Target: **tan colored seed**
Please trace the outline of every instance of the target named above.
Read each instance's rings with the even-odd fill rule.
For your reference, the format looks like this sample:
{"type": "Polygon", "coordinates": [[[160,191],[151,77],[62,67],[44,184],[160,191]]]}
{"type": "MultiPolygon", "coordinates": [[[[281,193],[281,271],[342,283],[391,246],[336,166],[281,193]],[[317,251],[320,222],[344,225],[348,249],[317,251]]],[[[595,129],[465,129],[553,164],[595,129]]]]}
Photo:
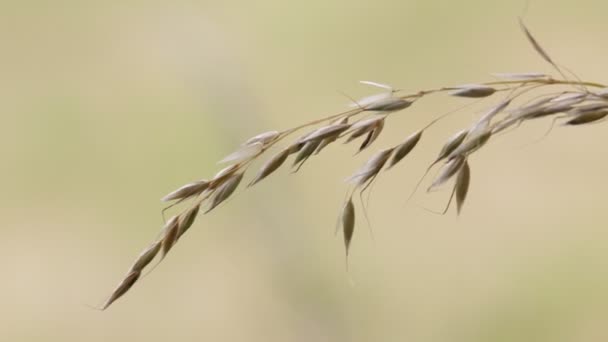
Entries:
{"type": "Polygon", "coordinates": [[[161,241],[156,241],[143,251],[138,257],[132,266],[130,271],[142,271],[156,256],[160,250],[161,246],[161,241]]]}
{"type": "Polygon", "coordinates": [[[107,309],[109,306],[125,294],[136,282],[139,278],[142,272],[137,271],[133,271],[128,274],[113,292],[110,297],[101,308],[103,310],[107,309]]]}
{"type": "Polygon", "coordinates": [[[162,257],[164,258],[176,242],[178,238],[179,226],[179,220],[178,216],[174,216],[166,223],[162,240],[162,257]]]}
{"type": "Polygon", "coordinates": [[[200,208],[200,204],[197,204],[197,205],[191,208],[184,214],[183,215],[180,220],[178,234],[177,239],[179,239],[193,224],[199,212],[200,208]]]}
{"type": "Polygon", "coordinates": [[[470,168],[468,163],[469,162],[465,160],[464,164],[458,174],[455,185],[455,191],[457,208],[457,212],[459,215],[466,199],[470,183],[470,168]]]}
{"type": "Polygon", "coordinates": [[[598,121],[605,118],[608,114],[608,110],[600,110],[592,112],[587,112],[580,114],[563,124],[565,125],[581,125],[598,121]]]}
{"type": "Polygon", "coordinates": [[[236,189],[240,183],[243,177],[243,173],[237,173],[232,175],[224,182],[217,188],[213,196],[211,205],[205,213],[208,213],[231,196],[236,189]]]}
{"type": "Polygon", "coordinates": [[[452,91],[449,94],[453,96],[473,98],[481,98],[489,96],[495,93],[496,89],[488,86],[482,85],[470,84],[472,85],[464,85],[457,87],[452,91]]]}
{"type": "Polygon", "coordinates": [[[342,222],[343,232],[345,247],[346,255],[348,256],[351,241],[354,233],[355,223],[355,211],[354,207],[351,196],[344,206],[342,214],[342,222]]]}
{"type": "Polygon", "coordinates": [[[432,191],[444,184],[460,170],[463,165],[465,161],[465,157],[461,156],[457,156],[446,163],[442,169],[439,175],[436,179],[431,185],[426,192],[432,191]]]}
{"type": "Polygon", "coordinates": [[[285,149],[275,155],[263,165],[254,179],[250,182],[248,186],[252,186],[256,184],[278,169],[286,160],[290,153],[290,149],[285,149]]]}
{"type": "Polygon", "coordinates": [[[197,195],[205,191],[209,186],[209,180],[201,180],[196,182],[185,185],[167,195],[160,200],[166,202],[173,200],[177,200],[184,199],[197,195]]]}
{"type": "Polygon", "coordinates": [[[405,141],[396,147],[388,167],[389,169],[399,162],[405,157],[413,150],[420,140],[424,131],[420,130],[406,138],[405,141]]]}
{"type": "Polygon", "coordinates": [[[386,98],[382,98],[362,108],[366,111],[391,112],[402,110],[411,106],[412,102],[404,99],[393,97],[386,98]]]}
{"type": "Polygon", "coordinates": [[[467,130],[463,130],[458,132],[448,139],[449,140],[445,143],[436,159],[433,164],[434,164],[449,156],[454,150],[460,146],[467,136],[469,132],[468,128],[467,130]]]}

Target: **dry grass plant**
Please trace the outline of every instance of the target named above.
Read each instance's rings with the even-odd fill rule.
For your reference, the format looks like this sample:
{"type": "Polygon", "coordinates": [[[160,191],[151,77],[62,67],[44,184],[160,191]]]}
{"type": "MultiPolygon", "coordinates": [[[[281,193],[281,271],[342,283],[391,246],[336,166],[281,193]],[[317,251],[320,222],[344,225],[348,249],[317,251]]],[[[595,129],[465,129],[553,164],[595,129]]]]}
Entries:
{"type": "MultiPolygon", "coordinates": [[[[421,100],[434,95],[445,95],[469,98],[485,98],[503,94],[501,99],[468,127],[460,130],[447,139],[435,159],[430,164],[421,180],[413,191],[412,196],[432,168],[439,167],[439,172],[426,191],[431,191],[447,186],[452,186],[451,195],[442,214],[446,213],[455,198],[457,214],[461,212],[471,183],[471,157],[497,135],[508,132],[532,120],[551,117],[553,127],[558,121],[563,126],[575,126],[595,123],[608,116],[608,87],[599,83],[583,81],[574,76],[567,77],[563,69],[549,56],[520,19],[520,26],[535,51],[558,73],[559,77],[541,73],[522,73],[494,74],[495,81],[438,88],[407,93],[383,84],[367,81],[361,83],[381,89],[380,93],[355,101],[349,110],[282,131],[268,131],[248,139],[234,152],[221,161],[229,165],[210,178],[197,181],[183,186],[162,198],[162,202],[172,202],[171,206],[186,205],[182,211],[168,220],[158,236],[137,258],[125,276],[100,309],[104,310],[130,290],[154,259],[162,260],[193,224],[199,215],[209,213],[233,195],[254,162],[264,157],[271,148],[277,152],[266,159],[246,187],[255,186],[280,168],[291,168],[294,173],[311,157],[323,151],[328,145],[341,141],[348,143],[361,139],[358,152],[371,147],[381,134],[391,116],[410,107],[421,100]],[[306,131],[294,140],[292,135],[302,131],[306,131]],[[555,92],[555,86],[567,89],[555,92]],[[284,166],[293,155],[291,165],[284,166]],[[361,114],[373,114],[366,118],[361,114]],[[541,94],[532,97],[533,92],[541,94]]],[[[337,228],[341,227],[347,255],[355,230],[355,208],[353,197],[355,193],[363,194],[382,173],[394,168],[418,146],[425,132],[442,119],[456,112],[452,111],[436,118],[404,139],[401,143],[378,151],[347,179],[350,186],[345,198],[337,228]]]]}

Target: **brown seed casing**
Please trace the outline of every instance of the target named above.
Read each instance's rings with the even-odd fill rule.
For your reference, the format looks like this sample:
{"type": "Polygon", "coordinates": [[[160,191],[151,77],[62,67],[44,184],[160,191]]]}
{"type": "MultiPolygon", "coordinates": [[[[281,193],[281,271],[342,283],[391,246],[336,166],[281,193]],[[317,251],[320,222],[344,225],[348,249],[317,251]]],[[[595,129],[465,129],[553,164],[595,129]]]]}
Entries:
{"type": "Polygon", "coordinates": [[[430,192],[444,184],[452,177],[461,169],[465,162],[466,158],[462,156],[457,156],[446,163],[441,170],[440,174],[427,190],[427,192],[430,192]]]}
{"type": "Polygon", "coordinates": [[[457,208],[457,212],[459,215],[466,199],[470,183],[470,168],[468,163],[465,159],[464,164],[458,174],[455,185],[455,192],[457,208]]]}
{"type": "Polygon", "coordinates": [[[160,250],[161,246],[161,241],[156,241],[140,254],[137,259],[131,267],[130,271],[142,271],[156,256],[160,250]]]}
{"type": "Polygon", "coordinates": [[[405,157],[413,150],[420,140],[424,131],[420,130],[406,138],[405,141],[398,145],[395,149],[388,167],[389,169],[399,162],[405,157]]]}
{"type": "Polygon", "coordinates": [[[487,97],[494,94],[497,90],[488,86],[471,84],[473,85],[464,85],[456,88],[448,94],[454,96],[461,97],[476,98],[480,98],[487,97]]]}
{"type": "Polygon", "coordinates": [[[348,256],[351,241],[354,233],[355,223],[355,211],[354,206],[352,200],[352,196],[346,203],[343,209],[342,216],[342,222],[344,241],[345,245],[346,255],[348,256]]]}
{"type": "Polygon", "coordinates": [[[113,292],[110,297],[105,303],[100,310],[105,310],[113,303],[121,297],[136,283],[142,273],[138,271],[131,271],[123,280],[113,292]]]}
{"type": "Polygon", "coordinates": [[[179,227],[177,239],[178,239],[191,227],[195,220],[199,212],[200,208],[200,204],[197,204],[180,217],[179,227]]]}
{"type": "Polygon", "coordinates": [[[207,209],[205,213],[208,213],[231,196],[236,189],[240,183],[243,177],[243,173],[237,173],[232,175],[227,179],[216,189],[214,194],[212,200],[211,206],[207,209]]]}
{"type": "Polygon", "coordinates": [[[180,200],[189,198],[199,194],[205,191],[209,186],[209,180],[201,180],[196,182],[185,185],[167,195],[160,200],[166,202],[173,200],[180,200]]]}
{"type": "Polygon", "coordinates": [[[164,258],[176,242],[178,238],[179,226],[179,216],[173,216],[167,223],[162,231],[164,232],[162,240],[162,257],[164,258]]]}
{"type": "Polygon", "coordinates": [[[391,112],[402,110],[411,106],[412,102],[404,99],[393,97],[389,97],[387,98],[382,98],[367,105],[362,108],[366,111],[391,112]]]}
{"type": "Polygon", "coordinates": [[[249,184],[248,187],[252,186],[256,184],[278,169],[286,160],[290,153],[290,149],[285,149],[276,154],[261,167],[256,176],[249,184]]]}

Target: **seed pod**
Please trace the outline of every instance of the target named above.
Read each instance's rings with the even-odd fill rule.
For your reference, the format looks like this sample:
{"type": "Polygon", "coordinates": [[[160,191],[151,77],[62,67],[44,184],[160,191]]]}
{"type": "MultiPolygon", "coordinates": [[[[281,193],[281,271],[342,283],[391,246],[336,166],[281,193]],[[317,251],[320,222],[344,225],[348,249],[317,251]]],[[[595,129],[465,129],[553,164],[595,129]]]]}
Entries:
{"type": "Polygon", "coordinates": [[[573,108],[572,110],[568,112],[569,115],[573,115],[573,116],[587,113],[600,111],[605,110],[608,108],[608,103],[600,102],[598,103],[590,103],[573,108]]]}
{"type": "Polygon", "coordinates": [[[137,259],[132,266],[130,270],[131,272],[136,271],[142,271],[156,256],[160,250],[161,246],[161,241],[156,241],[147,248],[139,255],[137,259]]]}
{"type": "Polygon", "coordinates": [[[556,97],[542,97],[523,107],[510,112],[510,117],[514,119],[522,119],[534,114],[535,113],[542,111],[544,105],[553,100],[556,97]]]}
{"type": "Polygon", "coordinates": [[[161,199],[161,201],[166,202],[173,200],[180,200],[188,198],[199,194],[205,191],[209,186],[209,181],[204,179],[193,183],[187,184],[172,192],[161,199]]]}
{"type": "MultiPolygon", "coordinates": [[[[325,147],[334,142],[338,139],[339,136],[333,136],[335,137],[330,137],[323,139],[317,148],[314,153],[315,155],[320,153],[325,147]]],[[[344,124],[348,124],[348,117],[343,117],[337,124],[336,122],[337,125],[344,124]]]]}
{"type": "Polygon", "coordinates": [[[359,121],[352,125],[350,131],[345,134],[349,134],[349,136],[344,143],[348,143],[355,139],[364,135],[370,132],[380,126],[383,126],[384,124],[385,117],[377,117],[373,118],[359,121]]]}
{"type": "Polygon", "coordinates": [[[502,112],[510,105],[511,101],[511,99],[506,99],[508,100],[503,101],[496,106],[491,109],[485,114],[482,117],[478,122],[485,122],[489,123],[496,115],[502,112]]]}
{"type": "Polygon", "coordinates": [[[550,100],[550,102],[559,102],[569,100],[574,100],[574,99],[583,101],[588,95],[587,93],[573,92],[566,92],[550,100]]]}
{"type": "Polygon", "coordinates": [[[362,108],[366,111],[391,112],[402,110],[411,106],[412,102],[407,100],[395,97],[389,97],[387,98],[382,98],[367,105],[362,108]]]}
{"type": "Polygon", "coordinates": [[[451,91],[449,95],[461,97],[476,98],[481,98],[489,96],[495,93],[496,89],[488,86],[472,84],[470,85],[463,85],[455,88],[455,90],[451,91]]]}
{"type": "Polygon", "coordinates": [[[215,191],[212,201],[211,205],[205,213],[208,213],[219,205],[232,195],[232,194],[236,189],[241,181],[243,177],[243,173],[237,173],[232,175],[221,184],[215,191]]]}
{"type": "Polygon", "coordinates": [[[139,278],[142,272],[137,271],[133,271],[128,274],[113,292],[110,297],[105,303],[100,310],[105,310],[113,303],[125,294],[136,282],[139,278]]]}
{"type": "Polygon", "coordinates": [[[178,237],[179,225],[179,221],[177,216],[173,216],[166,224],[163,230],[162,247],[162,257],[164,258],[177,241],[178,237]]]}
{"type": "Polygon", "coordinates": [[[457,173],[465,163],[465,157],[461,156],[457,156],[446,163],[442,169],[439,175],[436,179],[431,185],[426,192],[434,191],[433,190],[441,186],[457,173]]]}
{"type": "Polygon", "coordinates": [[[608,111],[606,110],[597,110],[599,111],[591,112],[587,112],[580,114],[563,124],[565,125],[580,125],[594,122],[603,119],[608,115],[608,111]]]}
{"type": "Polygon", "coordinates": [[[305,143],[312,141],[320,141],[327,138],[337,137],[346,130],[350,128],[350,124],[339,124],[337,125],[333,125],[322,127],[316,130],[300,142],[305,143]]]}
{"type": "Polygon", "coordinates": [[[360,152],[371,145],[378,137],[381,133],[384,127],[384,120],[382,120],[377,123],[375,128],[369,132],[366,138],[361,145],[358,152],[360,152]]]}
{"type": "Polygon", "coordinates": [[[355,187],[359,187],[363,185],[368,181],[378,174],[390,157],[393,151],[393,148],[379,151],[369,159],[363,167],[358,170],[355,174],[347,179],[347,183],[348,182],[355,184],[355,187]]]}
{"type": "Polygon", "coordinates": [[[210,183],[209,188],[209,190],[212,190],[223,183],[226,179],[233,175],[238,169],[238,164],[234,164],[227,167],[221,170],[215,175],[210,183]]]}
{"type": "Polygon", "coordinates": [[[258,172],[255,178],[249,183],[249,187],[254,185],[260,181],[265,178],[279,168],[286,160],[290,153],[290,149],[285,149],[275,155],[262,166],[258,172]]]}
{"type": "Polygon", "coordinates": [[[501,79],[519,81],[529,81],[545,79],[549,78],[549,76],[545,74],[536,72],[530,72],[528,73],[492,73],[491,75],[501,79]]]}
{"type": "Polygon", "coordinates": [[[392,167],[399,162],[405,157],[413,150],[420,140],[422,136],[423,130],[421,130],[406,138],[403,142],[396,147],[393,155],[389,164],[388,168],[392,167]]]}
{"type": "Polygon", "coordinates": [[[236,164],[249,159],[259,154],[263,150],[264,144],[261,142],[256,142],[242,146],[240,149],[227,156],[219,162],[219,164],[232,163],[236,164]]]}
{"type": "Polygon", "coordinates": [[[471,137],[460,145],[449,154],[448,159],[452,159],[461,156],[466,156],[474,152],[480,148],[488,142],[492,134],[492,130],[489,129],[484,132],[482,132],[475,136],[471,137]]]}
{"type": "Polygon", "coordinates": [[[348,256],[350,244],[354,233],[355,223],[355,211],[354,206],[352,200],[352,196],[344,206],[342,213],[342,223],[344,239],[346,254],[348,256]]]}
{"type": "Polygon", "coordinates": [[[362,109],[376,102],[392,97],[392,93],[390,92],[386,92],[384,93],[376,94],[365,97],[357,100],[349,105],[349,107],[358,107],[362,109]]]}
{"type": "Polygon", "coordinates": [[[178,239],[191,227],[195,220],[199,212],[200,208],[200,203],[187,211],[182,217],[179,224],[179,227],[177,239],[178,239]]]}
{"type": "Polygon", "coordinates": [[[304,146],[299,152],[295,159],[293,165],[292,163],[292,168],[298,166],[298,169],[296,169],[296,171],[298,170],[314,152],[317,149],[321,142],[321,140],[314,140],[308,142],[304,144],[304,146]]]}
{"type": "Polygon", "coordinates": [[[457,213],[460,214],[463,205],[466,199],[470,183],[470,168],[468,163],[465,159],[464,164],[458,174],[455,185],[455,190],[457,209],[457,213]]]}
{"type": "Polygon", "coordinates": [[[525,25],[522,19],[520,18],[519,22],[521,28],[524,32],[529,41],[538,54],[547,62],[555,66],[555,64],[549,56],[532,35],[528,29],[525,25]]]}
{"type": "Polygon", "coordinates": [[[448,139],[449,140],[445,143],[436,159],[433,164],[434,164],[447,157],[457,148],[460,146],[467,136],[470,130],[463,130],[458,132],[448,139]]]}
{"type": "Polygon", "coordinates": [[[275,140],[280,134],[278,131],[269,131],[257,135],[247,140],[243,145],[251,145],[256,143],[260,143],[265,146],[266,145],[271,142],[275,140]]]}

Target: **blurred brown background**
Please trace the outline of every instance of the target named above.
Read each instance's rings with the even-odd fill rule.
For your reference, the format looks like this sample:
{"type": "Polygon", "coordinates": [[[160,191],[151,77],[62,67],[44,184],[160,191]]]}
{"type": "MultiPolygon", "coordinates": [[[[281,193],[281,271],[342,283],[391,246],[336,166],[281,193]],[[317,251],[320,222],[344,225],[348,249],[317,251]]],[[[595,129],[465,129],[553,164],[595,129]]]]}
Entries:
{"type": "MultiPolygon", "coordinates": [[[[105,313],[85,307],[100,303],[120,279],[136,255],[161,228],[159,198],[185,182],[214,174],[217,161],[248,137],[265,130],[280,129],[342,110],[348,101],[337,90],[359,97],[374,91],[356,82],[365,78],[410,90],[488,80],[491,72],[551,71],[527,44],[516,22],[524,1],[359,1],[9,1],[0,3],[0,179],[2,218],[0,261],[0,341],[450,341],[602,341],[608,339],[608,239],[606,125],[557,130],[541,144],[520,148],[543,134],[548,122],[537,122],[493,143],[472,160],[472,188],[463,215],[439,217],[422,210],[416,203],[437,209],[444,203],[446,192],[416,198],[415,203],[404,208],[405,198],[447,136],[477,113],[466,111],[438,125],[404,164],[378,181],[370,207],[375,240],[360,220],[352,247],[349,273],[345,272],[342,240],[333,236],[334,222],[347,186],[342,182],[370,153],[352,159],[352,147],[333,146],[309,162],[296,177],[283,170],[249,191],[242,191],[224,207],[199,220],[164,263],[105,313]]],[[[608,83],[605,0],[533,1],[525,20],[551,55],[586,79],[608,83]]],[[[396,116],[375,148],[392,145],[438,114],[461,105],[463,101],[440,97],[426,100],[396,116]]]]}

